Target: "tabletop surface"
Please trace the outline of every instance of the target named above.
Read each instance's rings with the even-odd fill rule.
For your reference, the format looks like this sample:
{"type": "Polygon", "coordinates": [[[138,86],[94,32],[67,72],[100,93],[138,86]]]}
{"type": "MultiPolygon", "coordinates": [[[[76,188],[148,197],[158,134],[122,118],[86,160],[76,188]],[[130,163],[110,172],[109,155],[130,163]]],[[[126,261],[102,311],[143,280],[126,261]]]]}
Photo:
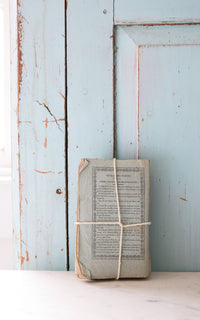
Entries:
{"type": "Polygon", "coordinates": [[[1,304],[0,311],[0,319],[14,319],[27,320],[32,319],[43,320],[50,319],[62,320],[85,319],[89,320],[108,319],[137,319],[160,320],[171,319],[183,320],[200,319],[200,273],[152,273],[149,279],[127,280],[92,281],[76,279],[74,272],[56,271],[0,271],[0,300],[1,304]]]}

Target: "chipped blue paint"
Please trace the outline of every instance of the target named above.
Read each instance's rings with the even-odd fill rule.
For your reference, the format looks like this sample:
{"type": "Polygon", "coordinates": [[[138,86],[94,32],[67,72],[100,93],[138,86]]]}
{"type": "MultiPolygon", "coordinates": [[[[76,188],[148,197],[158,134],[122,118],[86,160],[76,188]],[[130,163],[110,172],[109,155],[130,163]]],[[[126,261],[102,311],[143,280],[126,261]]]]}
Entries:
{"type": "Polygon", "coordinates": [[[200,113],[199,104],[200,96],[199,85],[197,80],[200,72],[199,58],[200,54],[200,25],[180,25],[178,26],[143,26],[117,27],[117,37],[116,46],[118,47],[116,59],[117,79],[117,156],[123,158],[138,157],[144,159],[150,159],[151,176],[150,215],[152,223],[151,230],[151,245],[152,269],[158,271],[200,271],[200,258],[198,245],[200,237],[200,221],[198,195],[198,184],[200,179],[199,168],[200,151],[198,147],[200,143],[200,129],[199,125],[200,113]]]}
{"type": "Polygon", "coordinates": [[[14,223],[15,267],[19,269],[66,270],[66,231],[65,200],[65,23],[64,11],[66,2],[53,0],[49,1],[36,0],[33,5],[32,1],[21,0],[16,6],[15,0],[11,2],[12,14],[18,24],[17,31],[13,31],[12,49],[12,56],[14,61],[13,70],[13,77],[16,72],[13,95],[13,112],[18,114],[13,120],[14,135],[13,151],[14,159],[17,153],[17,160],[13,171],[15,179],[14,223]],[[14,50],[15,43],[18,39],[17,50],[14,50]],[[56,193],[56,189],[61,189],[61,194],[56,193]]]}

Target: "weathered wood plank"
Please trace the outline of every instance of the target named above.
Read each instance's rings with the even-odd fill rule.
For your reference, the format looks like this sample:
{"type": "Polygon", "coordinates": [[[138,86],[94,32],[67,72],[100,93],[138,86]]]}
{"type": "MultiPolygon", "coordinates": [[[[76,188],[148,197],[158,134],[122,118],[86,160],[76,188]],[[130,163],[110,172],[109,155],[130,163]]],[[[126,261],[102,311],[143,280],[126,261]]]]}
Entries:
{"type": "Polygon", "coordinates": [[[22,0],[17,2],[17,7],[14,0],[11,4],[12,10],[17,16],[17,25],[12,29],[13,37],[12,43],[13,71],[17,67],[18,73],[13,80],[14,85],[13,98],[13,124],[15,128],[13,132],[14,138],[13,144],[15,187],[18,191],[14,193],[15,203],[19,202],[19,206],[14,207],[15,224],[14,229],[17,252],[15,258],[15,268],[27,269],[66,270],[66,226],[65,173],[65,2],[53,0],[49,1],[38,0],[34,2],[22,0]],[[57,188],[61,190],[56,192],[57,188]]]}
{"type": "Polygon", "coordinates": [[[68,1],[67,19],[68,45],[67,55],[68,85],[68,122],[69,126],[68,130],[69,134],[68,143],[68,174],[69,202],[69,226],[70,248],[70,269],[74,269],[75,224],[76,216],[77,182],[78,167],[80,159],[84,157],[91,158],[111,158],[113,155],[113,5],[112,0],[101,0],[103,1],[91,0],[82,1],[74,0],[68,1]]]}
{"type": "Polygon", "coordinates": [[[139,1],[135,0],[114,0],[114,24],[152,24],[156,23],[160,24],[173,23],[200,23],[200,2],[197,0],[141,0],[139,1]]]}
{"type": "Polygon", "coordinates": [[[19,89],[18,84],[18,50],[17,52],[18,44],[17,21],[17,0],[10,0],[10,15],[11,37],[11,92],[11,113],[12,119],[11,123],[12,139],[12,196],[13,220],[13,244],[14,246],[13,251],[14,261],[14,265],[16,269],[20,269],[21,264],[21,260],[19,258],[21,255],[21,249],[20,234],[21,230],[20,217],[20,203],[19,172],[19,146],[18,142],[19,138],[18,125],[18,93],[19,89]]]}

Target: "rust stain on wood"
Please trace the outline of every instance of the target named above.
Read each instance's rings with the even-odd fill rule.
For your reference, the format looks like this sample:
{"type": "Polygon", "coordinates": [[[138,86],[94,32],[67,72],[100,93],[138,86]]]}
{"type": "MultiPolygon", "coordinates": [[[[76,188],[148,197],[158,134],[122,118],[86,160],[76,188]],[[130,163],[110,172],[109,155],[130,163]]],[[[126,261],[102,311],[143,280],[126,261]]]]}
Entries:
{"type": "MultiPolygon", "coordinates": [[[[57,121],[53,120],[48,120],[48,118],[47,118],[44,120],[43,121],[45,124],[46,129],[48,127],[48,123],[53,123],[57,121]]],[[[65,118],[60,118],[58,119],[56,120],[58,121],[65,121],[65,118]]]]}
{"type": "Polygon", "coordinates": [[[21,89],[22,77],[23,66],[23,62],[22,55],[23,57],[22,48],[23,30],[23,25],[22,18],[23,20],[20,9],[20,4],[18,0],[17,22],[17,48],[18,54],[17,52],[18,58],[18,67],[17,65],[18,71],[17,69],[18,75],[18,112],[19,110],[19,105],[21,89]]]}
{"type": "Polygon", "coordinates": [[[22,266],[24,262],[25,258],[26,257],[20,256],[19,255],[20,263],[21,267],[22,266]]]}
{"type": "Polygon", "coordinates": [[[113,36],[113,35],[111,35],[110,37],[112,40],[113,36]]]}
{"type": "Polygon", "coordinates": [[[65,35],[63,34],[60,35],[64,38],[65,38],[65,35]]]}
{"type": "Polygon", "coordinates": [[[47,253],[46,253],[48,257],[49,255],[50,254],[48,250],[47,249],[47,253]]]}
{"type": "Polygon", "coordinates": [[[24,21],[28,24],[29,24],[28,20],[22,15],[23,16],[21,16],[23,20],[24,18],[24,21]]]}
{"type": "Polygon", "coordinates": [[[26,197],[25,196],[25,201],[28,206],[28,201],[26,197]]]}
{"type": "Polygon", "coordinates": [[[35,259],[37,259],[37,255],[35,255],[35,259]]]}
{"type": "Polygon", "coordinates": [[[22,121],[19,120],[19,123],[30,123],[31,125],[32,121],[26,121],[28,120],[22,121]]]}
{"type": "Polygon", "coordinates": [[[51,171],[42,171],[35,169],[34,170],[35,172],[43,174],[47,174],[51,173],[55,174],[55,172],[51,171]]]}
{"type": "Polygon", "coordinates": [[[58,174],[64,173],[63,172],[63,171],[59,171],[58,174]]]}
{"type": "Polygon", "coordinates": [[[48,123],[48,118],[46,118],[44,122],[45,122],[45,126],[47,129],[48,123]]]}
{"type": "Polygon", "coordinates": [[[28,263],[29,259],[29,254],[27,250],[25,251],[26,255],[26,260],[28,263]]]}
{"type": "MultiPolygon", "coordinates": [[[[23,20],[20,8],[21,4],[19,0],[17,0],[17,98],[17,106],[16,110],[17,118],[18,129],[19,127],[19,107],[21,91],[22,76],[23,68],[22,49],[23,29],[23,20]]],[[[19,183],[19,214],[20,234],[20,266],[22,269],[22,265],[24,261],[24,257],[22,255],[22,238],[21,225],[22,205],[22,192],[21,188],[22,184],[21,175],[20,158],[20,154],[18,151],[18,163],[19,183]]],[[[18,149],[20,145],[20,140],[19,129],[18,131],[18,149]]]]}
{"type": "Polygon", "coordinates": [[[36,69],[38,67],[37,60],[36,46],[34,41],[34,51],[35,61],[35,65],[36,69]]]}
{"type": "Polygon", "coordinates": [[[59,93],[64,100],[65,100],[65,97],[61,92],[60,90],[59,93]]]}
{"type": "Polygon", "coordinates": [[[61,251],[63,252],[64,250],[62,247],[61,251]]]}
{"type": "Polygon", "coordinates": [[[188,200],[186,198],[180,197],[179,199],[187,202],[188,200]]]}
{"type": "Polygon", "coordinates": [[[47,137],[45,137],[44,148],[47,148],[47,137]]]}

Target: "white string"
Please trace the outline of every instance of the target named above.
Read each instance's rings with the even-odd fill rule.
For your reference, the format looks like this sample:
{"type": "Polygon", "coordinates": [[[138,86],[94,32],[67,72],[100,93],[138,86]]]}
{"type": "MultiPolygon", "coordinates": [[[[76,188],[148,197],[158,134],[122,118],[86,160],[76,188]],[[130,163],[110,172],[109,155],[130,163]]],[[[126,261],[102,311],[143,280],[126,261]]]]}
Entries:
{"type": "Polygon", "coordinates": [[[77,222],[74,224],[79,225],[119,225],[121,229],[120,236],[119,255],[118,263],[118,267],[116,279],[118,280],[120,277],[121,265],[122,251],[123,233],[123,228],[133,227],[145,225],[149,225],[152,223],[150,222],[145,222],[132,224],[124,225],[121,222],[121,217],[119,200],[118,185],[117,181],[116,164],[116,160],[114,157],[113,161],[114,175],[115,185],[116,197],[117,203],[118,217],[118,221],[110,222],[108,221],[107,223],[106,221],[102,222],[77,222]]]}
{"type": "Polygon", "coordinates": [[[114,157],[113,162],[114,172],[115,186],[116,194],[117,204],[118,214],[119,224],[121,229],[120,236],[120,242],[119,251],[118,268],[117,275],[116,279],[118,280],[120,276],[121,264],[122,248],[123,232],[123,224],[121,222],[121,217],[119,201],[118,186],[117,180],[116,165],[116,160],[114,157]]]}

